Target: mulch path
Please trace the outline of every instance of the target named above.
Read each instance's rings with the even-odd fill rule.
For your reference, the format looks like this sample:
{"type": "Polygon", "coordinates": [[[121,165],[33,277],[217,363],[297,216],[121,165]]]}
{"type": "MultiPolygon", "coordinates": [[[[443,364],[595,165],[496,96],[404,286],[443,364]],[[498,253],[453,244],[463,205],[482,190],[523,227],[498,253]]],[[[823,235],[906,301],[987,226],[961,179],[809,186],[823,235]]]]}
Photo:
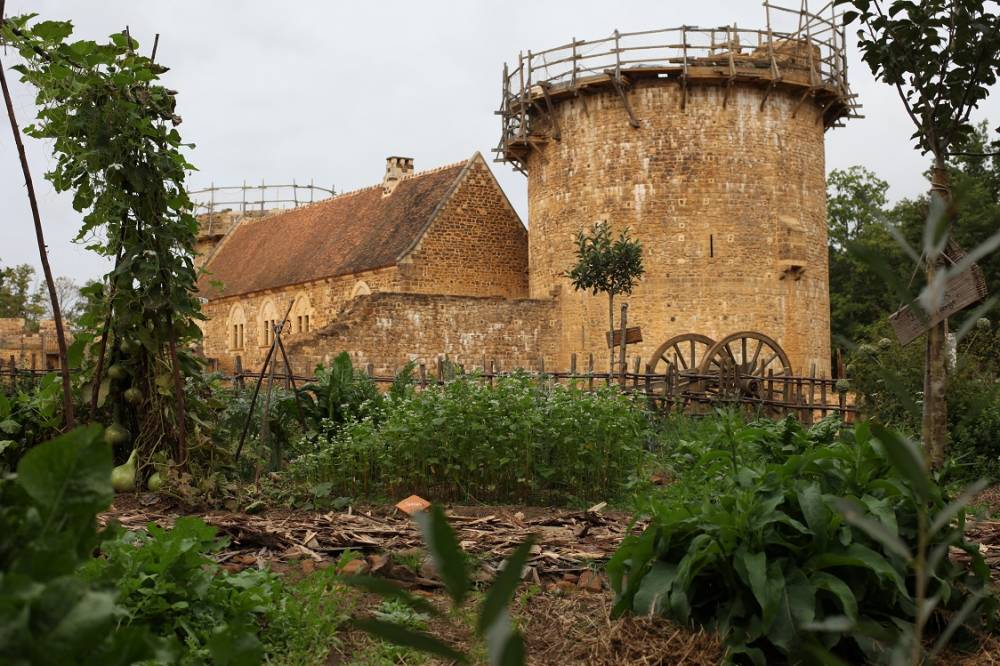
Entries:
{"type": "MultiPolygon", "coordinates": [[[[232,561],[280,562],[308,558],[317,563],[334,560],[347,550],[365,553],[410,551],[423,548],[419,531],[412,518],[392,507],[349,508],[343,511],[317,512],[274,510],[255,515],[222,511],[191,512],[153,494],[119,495],[109,510],[100,516],[99,522],[106,524],[113,520],[130,529],[139,529],[152,521],[161,527],[170,527],[182,515],[197,515],[229,539],[229,546],[215,557],[221,563],[232,561]]],[[[445,511],[464,551],[474,555],[487,571],[494,569],[530,534],[536,538],[528,564],[528,579],[540,584],[542,578],[559,578],[568,573],[578,573],[600,566],[611,556],[630,529],[642,530],[642,524],[630,528],[630,515],[620,512],[586,511],[508,507],[454,507],[445,511]]]]}
{"type": "MultiPolygon", "coordinates": [[[[463,549],[476,557],[482,581],[492,578],[499,564],[531,533],[536,539],[519,600],[511,610],[526,639],[530,664],[588,664],[604,666],[634,664],[683,664],[698,666],[719,663],[723,650],[715,634],[678,626],[665,619],[628,616],[615,620],[610,618],[612,596],[602,575],[596,575],[628,532],[642,530],[643,524],[632,525],[630,514],[610,511],[571,511],[533,507],[451,507],[446,512],[463,549]]],[[[111,508],[98,518],[101,525],[115,521],[132,530],[153,522],[167,528],[180,516],[197,515],[229,539],[229,545],[215,558],[231,571],[255,565],[294,575],[334,564],[347,549],[364,554],[374,573],[391,577],[445,607],[441,586],[432,573],[394,565],[392,555],[423,554],[419,531],[411,518],[390,506],[353,507],[343,511],[318,512],[270,510],[254,515],[236,512],[188,510],[163,497],[146,493],[117,496],[111,508]]],[[[1000,586],[1000,521],[969,519],[967,537],[978,544],[1000,586]]],[[[372,642],[365,634],[345,628],[327,664],[348,664],[372,642]]],[[[987,635],[976,654],[948,654],[947,663],[963,666],[1000,664],[1000,639],[987,635]]],[[[462,646],[469,637],[454,634],[455,629],[431,622],[431,632],[462,646]]],[[[362,598],[360,609],[377,607],[378,598],[362,598]]],[[[989,499],[1000,503],[1000,490],[993,489],[989,499]]]]}

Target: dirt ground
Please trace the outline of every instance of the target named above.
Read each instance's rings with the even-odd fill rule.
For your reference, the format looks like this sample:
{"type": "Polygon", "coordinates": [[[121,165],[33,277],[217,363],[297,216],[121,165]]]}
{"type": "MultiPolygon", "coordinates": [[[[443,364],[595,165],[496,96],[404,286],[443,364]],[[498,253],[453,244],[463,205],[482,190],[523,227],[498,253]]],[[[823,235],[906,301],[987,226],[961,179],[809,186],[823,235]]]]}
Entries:
{"type": "MultiPolygon", "coordinates": [[[[626,534],[644,526],[631,524],[630,516],[621,512],[559,510],[535,507],[450,507],[447,512],[463,549],[474,558],[482,581],[491,579],[500,563],[530,533],[537,540],[512,615],[524,634],[530,664],[654,665],[706,665],[719,663],[723,652],[718,637],[705,631],[680,626],[660,618],[629,617],[610,619],[612,596],[601,569],[626,534]]],[[[445,609],[445,597],[423,553],[420,536],[411,518],[391,507],[377,506],[327,512],[272,510],[253,515],[221,511],[189,511],[151,494],[118,495],[113,506],[99,519],[103,524],[114,520],[133,530],[151,522],[168,527],[180,515],[198,515],[230,539],[229,546],[215,557],[224,567],[234,571],[250,566],[267,567],[292,577],[336,564],[346,550],[363,555],[353,565],[400,583],[445,609]]],[[[1000,584],[1000,521],[981,520],[968,523],[969,538],[978,542],[1000,584]]],[[[340,644],[331,653],[327,664],[354,664],[374,646],[371,637],[347,628],[339,634],[340,644]]],[[[1000,664],[1000,641],[989,635],[974,654],[949,654],[940,662],[964,666],[1000,664]]],[[[470,638],[465,628],[457,630],[446,621],[432,620],[428,629],[440,637],[466,647],[470,638]]],[[[356,608],[363,613],[377,607],[381,600],[362,594],[356,608]]],[[[1000,492],[995,490],[982,500],[1000,502],[1000,492]]]]}

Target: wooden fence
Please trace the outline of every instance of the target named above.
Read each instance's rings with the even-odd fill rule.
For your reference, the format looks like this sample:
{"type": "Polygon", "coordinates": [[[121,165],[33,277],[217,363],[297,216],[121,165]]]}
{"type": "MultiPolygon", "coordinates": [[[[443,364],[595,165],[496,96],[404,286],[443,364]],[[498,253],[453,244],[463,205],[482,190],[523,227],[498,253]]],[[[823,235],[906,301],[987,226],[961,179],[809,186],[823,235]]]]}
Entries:
{"type": "MultiPolygon", "coordinates": [[[[770,374],[762,377],[742,376],[736,368],[722,369],[716,374],[676,371],[671,365],[665,373],[654,373],[647,367],[642,370],[638,356],[632,360],[631,368],[612,373],[596,371],[593,353],[588,356],[585,369],[578,366],[577,356],[573,353],[567,370],[549,370],[541,362],[538,368],[529,370],[518,368],[502,370],[498,361],[484,361],[474,366],[451,362],[442,355],[430,367],[425,363],[416,364],[414,382],[420,391],[464,377],[491,385],[503,378],[521,376],[549,385],[558,384],[571,385],[588,392],[611,387],[646,398],[651,409],[703,413],[716,406],[736,406],[771,416],[794,414],[802,423],[811,423],[832,414],[850,423],[859,415],[853,397],[838,380],[817,376],[786,376],[770,374]]],[[[11,393],[36,387],[43,376],[59,372],[51,369],[21,368],[11,359],[0,367],[0,392],[11,393]]],[[[239,391],[249,388],[262,377],[261,372],[244,371],[237,362],[236,373],[213,373],[239,391]]],[[[262,376],[288,389],[315,381],[316,377],[275,372],[262,376]]],[[[377,374],[370,362],[363,370],[378,386],[387,387],[395,380],[396,374],[377,374]]]]}
{"type": "MultiPolygon", "coordinates": [[[[464,377],[492,385],[500,379],[518,376],[547,384],[567,384],[588,392],[611,387],[646,398],[651,409],[703,413],[716,406],[737,406],[771,416],[794,414],[802,423],[813,423],[832,414],[847,422],[853,422],[859,413],[852,394],[844,389],[846,385],[839,380],[818,376],[813,372],[808,376],[788,376],[769,374],[761,377],[741,376],[737,368],[720,369],[718,375],[675,370],[671,365],[665,373],[654,373],[648,366],[642,368],[639,356],[632,359],[631,368],[614,372],[595,371],[594,354],[588,355],[585,370],[579,367],[576,354],[571,354],[569,368],[563,371],[546,369],[542,360],[538,368],[529,370],[518,368],[503,371],[496,360],[485,360],[473,366],[449,361],[446,356],[438,357],[430,367],[425,363],[416,364],[414,382],[420,391],[464,377]]],[[[235,374],[218,375],[238,389],[246,389],[262,378],[272,380],[288,389],[315,381],[315,377],[277,372],[267,373],[243,371],[238,362],[235,374]]],[[[378,386],[387,387],[394,382],[398,371],[388,374],[377,374],[373,364],[368,363],[363,370],[378,386]]]]}

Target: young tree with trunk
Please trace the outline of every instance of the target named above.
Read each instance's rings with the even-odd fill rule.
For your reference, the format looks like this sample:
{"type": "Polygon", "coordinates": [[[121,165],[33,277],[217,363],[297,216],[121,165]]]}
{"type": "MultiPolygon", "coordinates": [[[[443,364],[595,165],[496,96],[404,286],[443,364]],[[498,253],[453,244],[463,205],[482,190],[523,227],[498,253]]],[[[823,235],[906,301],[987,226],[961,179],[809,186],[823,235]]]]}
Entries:
{"type": "MultiPolygon", "coordinates": [[[[952,267],[944,266],[944,251],[948,241],[950,220],[953,215],[948,169],[954,147],[963,144],[976,128],[970,120],[971,113],[986,98],[1000,71],[1000,4],[994,0],[895,0],[887,3],[879,0],[835,0],[836,4],[850,7],[844,14],[845,22],[859,22],[858,43],[865,61],[877,79],[895,87],[916,131],[912,137],[919,149],[933,157],[930,213],[924,236],[922,259],[928,283],[919,300],[920,307],[930,319],[939,313],[947,279],[999,245],[999,235],[970,252],[967,259],[952,267]]],[[[931,326],[926,341],[922,437],[927,465],[936,466],[942,463],[948,434],[945,396],[947,320],[931,326]]]]}
{"type": "MultiPolygon", "coordinates": [[[[613,239],[609,225],[605,221],[594,225],[588,235],[581,229],[577,237],[576,264],[565,275],[569,277],[576,291],[590,291],[594,294],[603,293],[608,295],[609,330],[614,331],[614,298],[621,294],[630,294],[644,273],[641,244],[630,237],[627,227],[620,233],[617,239],[613,239]]],[[[609,359],[609,372],[614,373],[615,348],[611,345],[609,359]]]]}
{"type": "Polygon", "coordinates": [[[53,142],[54,164],[47,176],[58,192],[73,192],[73,206],[84,218],[76,240],[88,243],[88,248],[114,261],[114,268],[105,277],[106,288],[87,291],[101,303],[103,312],[82,322],[87,329],[74,342],[78,359],[85,362],[82,375],[91,382],[90,417],[101,407],[114,423],[109,429],[117,443],[129,440],[143,460],[160,450],[172,448],[174,461],[183,468],[188,460],[184,376],[199,371],[199,362],[188,350],[201,336],[197,321],[201,317],[193,258],[198,226],[183,182],[191,166],[183,155],[184,144],[176,128],[182,120],[176,113],[176,92],[163,86],[159,79],[168,69],[155,62],[155,50],[149,55],[138,53],[138,43],[126,33],[114,33],[107,42],[69,41],[74,27],[68,22],[34,21],[34,14],[6,19],[0,35],[23,59],[14,69],[36,90],[37,120],[24,130],[30,137],[53,142]]]}

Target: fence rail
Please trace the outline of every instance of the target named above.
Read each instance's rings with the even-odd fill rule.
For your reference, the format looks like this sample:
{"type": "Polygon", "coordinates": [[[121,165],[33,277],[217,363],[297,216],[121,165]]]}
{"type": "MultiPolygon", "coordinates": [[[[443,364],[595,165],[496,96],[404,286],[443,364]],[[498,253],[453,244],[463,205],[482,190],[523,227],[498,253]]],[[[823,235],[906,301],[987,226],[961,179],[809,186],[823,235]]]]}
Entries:
{"type": "MultiPolygon", "coordinates": [[[[803,423],[811,423],[832,414],[849,423],[860,414],[852,395],[835,379],[813,376],[777,376],[753,377],[739,376],[736,371],[707,374],[679,371],[670,368],[664,373],[640,371],[634,362],[631,370],[610,373],[593,370],[593,356],[589,356],[588,369],[580,372],[573,354],[570,369],[562,371],[512,369],[502,371],[496,361],[488,361],[474,367],[449,362],[442,356],[430,369],[424,362],[416,366],[414,384],[420,390],[442,385],[462,376],[491,385],[501,379],[520,376],[547,384],[571,384],[589,393],[608,386],[645,398],[652,409],[702,413],[714,406],[729,405],[749,408],[774,416],[793,414],[803,423]],[[756,392],[747,390],[747,384],[757,384],[756,392]]],[[[0,365],[0,392],[13,392],[37,386],[43,376],[57,374],[58,370],[19,368],[13,363],[0,365]]],[[[211,373],[238,390],[246,389],[261,378],[261,373],[238,370],[233,373],[211,373]]],[[[316,381],[314,376],[274,372],[263,376],[288,388],[316,381]]],[[[396,380],[396,374],[376,374],[371,363],[363,371],[379,386],[389,386],[396,380]]]]}

